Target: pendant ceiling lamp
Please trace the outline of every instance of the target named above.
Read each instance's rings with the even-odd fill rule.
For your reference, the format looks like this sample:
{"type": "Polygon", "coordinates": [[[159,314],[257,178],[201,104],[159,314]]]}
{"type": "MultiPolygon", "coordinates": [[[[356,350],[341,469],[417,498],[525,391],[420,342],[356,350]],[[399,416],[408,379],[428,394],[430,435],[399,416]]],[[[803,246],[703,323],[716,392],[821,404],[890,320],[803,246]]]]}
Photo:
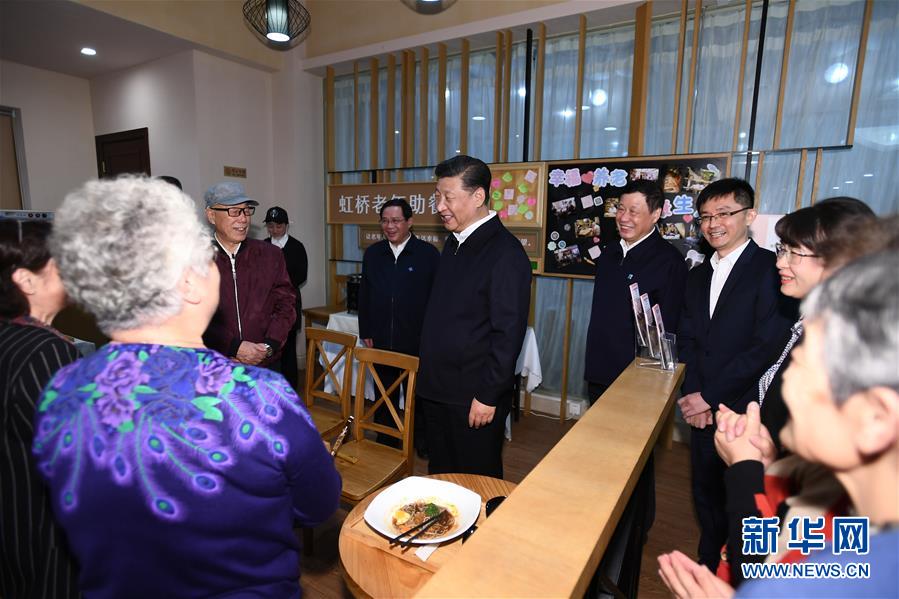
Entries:
{"type": "Polygon", "coordinates": [[[413,10],[421,14],[437,14],[449,8],[456,0],[402,0],[404,4],[413,10]]]}
{"type": "Polygon", "coordinates": [[[247,0],[243,6],[243,12],[245,19],[252,28],[276,46],[286,46],[299,37],[307,30],[311,20],[310,14],[299,0],[247,0]]]}

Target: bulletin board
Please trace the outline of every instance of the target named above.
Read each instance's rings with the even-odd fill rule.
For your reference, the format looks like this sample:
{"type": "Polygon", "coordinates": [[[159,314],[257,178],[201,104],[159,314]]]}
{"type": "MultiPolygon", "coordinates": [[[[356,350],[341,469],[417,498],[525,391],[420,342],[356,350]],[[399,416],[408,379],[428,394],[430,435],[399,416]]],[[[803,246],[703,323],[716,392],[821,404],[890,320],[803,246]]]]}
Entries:
{"type": "Polygon", "coordinates": [[[496,212],[506,228],[542,229],[545,202],[544,198],[546,174],[546,163],[540,162],[525,163],[488,164],[492,178],[489,196],[487,202],[489,209],[496,212]]]}
{"type": "Polygon", "coordinates": [[[662,214],[657,226],[663,237],[677,247],[688,260],[693,251],[698,259],[698,249],[701,238],[695,202],[700,191],[713,181],[728,175],[730,167],[730,154],[709,154],[642,158],[596,159],[546,163],[545,224],[543,238],[543,274],[568,277],[593,278],[595,271],[595,262],[601,254],[602,246],[619,240],[615,220],[621,190],[630,180],[641,179],[659,182],[665,199],[662,214]]]}

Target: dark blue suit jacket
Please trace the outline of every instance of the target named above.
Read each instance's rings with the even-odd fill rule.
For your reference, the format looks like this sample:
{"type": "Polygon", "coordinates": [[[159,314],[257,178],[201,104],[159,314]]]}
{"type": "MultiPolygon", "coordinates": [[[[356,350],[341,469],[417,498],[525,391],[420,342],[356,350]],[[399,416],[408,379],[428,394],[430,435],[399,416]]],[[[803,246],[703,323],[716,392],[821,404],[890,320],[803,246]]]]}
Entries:
{"type": "Polygon", "coordinates": [[[364,253],[358,309],[360,339],[372,338],[375,348],[390,350],[412,355],[418,355],[422,326],[424,315],[439,262],[439,252],[434,246],[418,238],[413,234],[396,260],[387,240],[383,240],[369,247],[364,253]]]}
{"type": "Polygon", "coordinates": [[[497,215],[480,225],[460,246],[453,235],[449,235],[441,255],[422,329],[418,386],[418,396],[435,402],[468,406],[473,398],[487,405],[496,406],[503,402],[511,403],[515,369],[527,327],[532,273],[530,262],[519,240],[505,228],[497,215]]]}
{"type": "Polygon", "coordinates": [[[734,266],[721,292],[713,316],[709,317],[710,284],[713,271],[709,260],[691,270],[687,281],[684,306],[678,333],[679,360],[687,364],[682,393],[701,392],[704,400],[715,410],[722,403],[739,412],[745,411],[747,391],[756,386],[760,375],[770,366],[773,347],[779,344],[782,350],[782,341],[796,317],[796,302],[780,294],[775,254],[750,241],[734,266]]]}
{"type": "Polygon", "coordinates": [[[618,240],[607,243],[597,261],[591,314],[586,343],[584,378],[590,382],[609,386],[635,358],[635,339],[634,316],[629,287],[631,283],[638,283],[641,293],[649,294],[651,305],[659,303],[666,331],[673,332],[678,330],[687,273],[687,268],[683,256],[655,230],[650,236],[628,252],[625,256],[618,240]]]}

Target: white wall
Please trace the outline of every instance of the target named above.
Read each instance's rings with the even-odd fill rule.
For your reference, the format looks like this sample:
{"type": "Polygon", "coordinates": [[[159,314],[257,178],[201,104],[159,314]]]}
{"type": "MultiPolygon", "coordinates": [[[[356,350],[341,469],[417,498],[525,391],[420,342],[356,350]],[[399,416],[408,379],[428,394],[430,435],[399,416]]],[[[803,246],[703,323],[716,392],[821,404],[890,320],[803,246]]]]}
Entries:
{"type": "MultiPolygon", "coordinates": [[[[248,195],[261,203],[256,215],[260,215],[269,207],[279,204],[280,198],[274,197],[273,176],[272,95],[272,77],[269,73],[194,50],[195,115],[200,179],[204,190],[215,183],[228,179],[223,175],[223,166],[232,166],[246,168],[247,179],[233,179],[245,184],[248,195]]],[[[261,215],[253,218],[252,237],[266,237],[261,215]]]]}
{"type": "Polygon", "coordinates": [[[186,51],[94,79],[91,83],[94,121],[97,135],[148,127],[151,171],[153,175],[168,175],[176,177],[182,182],[185,192],[195,199],[202,198],[204,180],[200,178],[197,145],[193,51],[186,51]]]}
{"type": "Polygon", "coordinates": [[[273,75],[272,102],[274,162],[274,195],[291,216],[290,233],[304,243],[309,259],[309,276],[302,293],[304,307],[320,306],[326,303],[327,258],[325,232],[325,187],[323,90],[322,79],[303,70],[300,66],[300,53],[294,50],[286,57],[284,69],[273,75]]]}
{"type": "Polygon", "coordinates": [[[96,154],[89,82],[83,79],[6,61],[0,61],[0,104],[21,109],[25,154],[30,195],[30,208],[38,210],[55,210],[66,194],[88,179],[97,176],[96,154]]]}

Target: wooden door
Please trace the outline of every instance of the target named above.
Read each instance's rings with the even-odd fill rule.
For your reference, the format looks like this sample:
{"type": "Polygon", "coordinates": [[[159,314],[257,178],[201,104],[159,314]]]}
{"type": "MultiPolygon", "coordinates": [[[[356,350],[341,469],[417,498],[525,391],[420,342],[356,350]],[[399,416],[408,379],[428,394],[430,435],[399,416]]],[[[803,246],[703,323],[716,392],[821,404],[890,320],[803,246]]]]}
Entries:
{"type": "Polygon", "coordinates": [[[103,178],[113,178],[120,174],[129,173],[151,175],[148,139],[148,128],[143,128],[128,131],[96,136],[96,146],[98,166],[98,177],[103,178]]]}

